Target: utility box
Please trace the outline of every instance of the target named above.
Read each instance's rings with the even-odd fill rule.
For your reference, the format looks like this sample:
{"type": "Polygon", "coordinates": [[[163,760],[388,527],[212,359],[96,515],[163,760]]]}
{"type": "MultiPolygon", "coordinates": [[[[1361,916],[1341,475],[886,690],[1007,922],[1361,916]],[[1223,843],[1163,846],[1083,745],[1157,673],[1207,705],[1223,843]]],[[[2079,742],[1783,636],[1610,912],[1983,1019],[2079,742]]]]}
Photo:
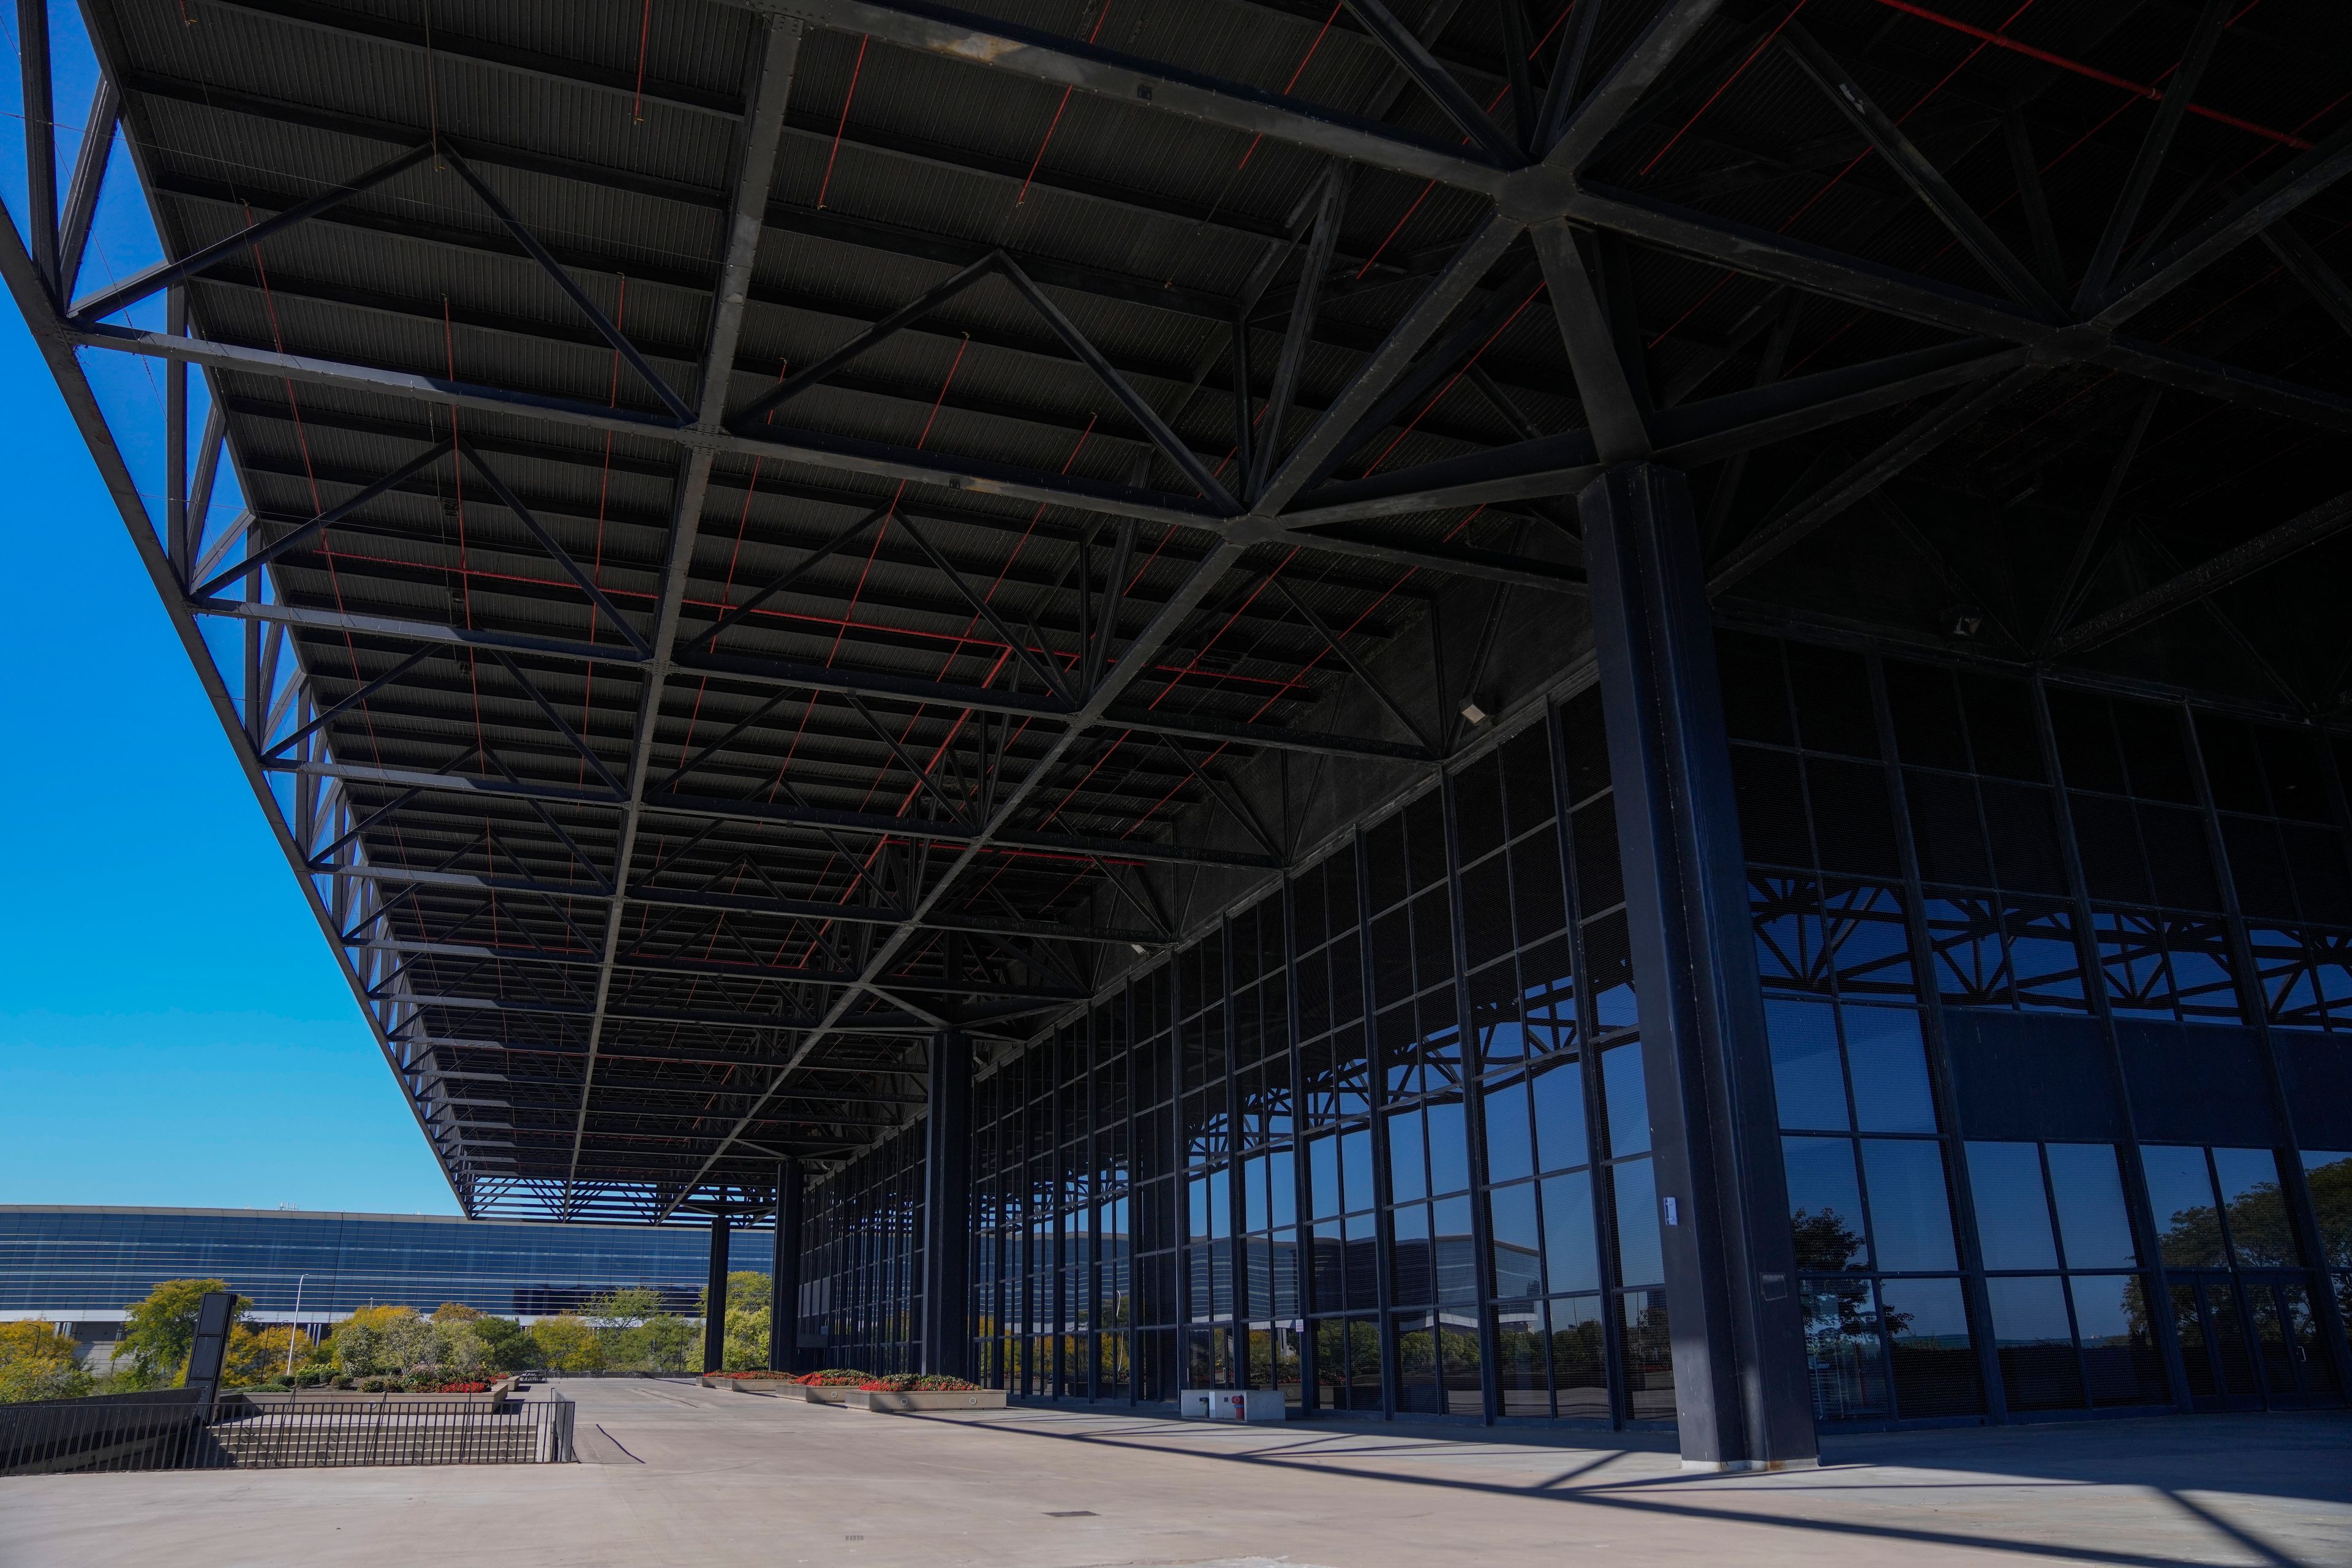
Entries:
{"type": "Polygon", "coordinates": [[[1278,1422],[1286,1419],[1285,1397],[1280,1389],[1186,1389],[1179,1392],[1179,1413],[1186,1418],[1237,1422],[1278,1422]]]}

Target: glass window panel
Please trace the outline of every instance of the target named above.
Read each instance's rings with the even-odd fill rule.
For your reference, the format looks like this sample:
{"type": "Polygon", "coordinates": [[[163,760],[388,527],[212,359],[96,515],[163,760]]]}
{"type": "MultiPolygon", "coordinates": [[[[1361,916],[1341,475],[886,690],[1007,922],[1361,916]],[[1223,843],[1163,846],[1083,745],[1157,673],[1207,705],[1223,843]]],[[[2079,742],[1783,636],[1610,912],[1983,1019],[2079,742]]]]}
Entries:
{"type": "Polygon", "coordinates": [[[1735,744],[1730,751],[1744,853],[1752,861],[1795,868],[1811,868],[1813,859],[1798,759],[1783,754],[1735,744]]]}
{"type": "Polygon", "coordinates": [[[1809,992],[1826,996],[1831,992],[1830,962],[1816,883],[1808,879],[1751,868],[1748,877],[1751,917],[1756,933],[1759,970],[1766,989],[1809,992]]]}
{"type": "Polygon", "coordinates": [[[1494,1294],[1501,1299],[1515,1299],[1542,1294],[1542,1247],[1533,1184],[1522,1183],[1494,1189],[1488,1198],[1493,1248],[1494,1294]]]}
{"type": "Polygon", "coordinates": [[[1368,1308],[1377,1304],[1378,1286],[1377,1215],[1373,1214],[1349,1215],[1345,1221],[1346,1305],[1352,1309],[1368,1308]]]}
{"type": "Polygon", "coordinates": [[[1316,1218],[1320,1219],[1339,1213],[1339,1141],[1328,1132],[1307,1141],[1307,1196],[1314,1205],[1316,1218]]]}
{"type": "Polygon", "coordinates": [[[1545,1264],[1549,1289],[1554,1292],[1598,1289],[1601,1283],[1594,1225],[1591,1172],[1580,1172],[1541,1182],[1545,1264]]]}
{"type": "Polygon", "coordinates": [[[1900,871],[1885,769],[1875,765],[1811,758],[1805,764],[1821,867],[1827,871],[1896,877],[1900,871]]]}
{"type": "Polygon", "coordinates": [[[1782,1140],[1797,1266],[1801,1272],[1841,1272],[1868,1268],[1869,1257],[1853,1144],[1847,1139],[1788,1137],[1782,1140]]]}
{"type": "Polygon", "coordinates": [[[1907,769],[1904,780],[1923,879],[1977,887],[1990,886],[1992,879],[1990,856],[1985,842],[1974,781],[1969,778],[1907,769]]]}
{"type": "Polygon", "coordinates": [[[1882,1309],[1891,1344],[1891,1371],[1898,1415],[1907,1419],[1974,1414],[1983,1410],[1983,1390],[1959,1279],[1887,1279],[1880,1284],[1882,1309]]]}
{"type": "Polygon", "coordinates": [[[1341,1188],[1344,1197],[1344,1212],[1353,1213],[1373,1207],[1375,1198],[1372,1173],[1372,1152],[1370,1131],[1368,1125],[1361,1123],[1343,1131],[1339,1138],[1341,1188]]]}
{"type": "Polygon", "coordinates": [[[1528,1089],[1524,1079],[1514,1079],[1510,1081],[1486,1085],[1483,1096],[1483,1114],[1488,1180],[1496,1183],[1513,1181],[1533,1173],[1535,1167],[1530,1127],[1528,1089]]]}
{"type": "Polygon", "coordinates": [[[1947,1185],[1939,1141],[1865,1139],[1861,1144],[1878,1267],[1892,1272],[1919,1272],[1957,1268],[1947,1185]]]}
{"type": "Polygon", "coordinates": [[[1435,1271],[1437,1298],[1441,1303],[1475,1305],[1480,1298],[1481,1261],[1476,1253],[1471,1199],[1467,1195],[1439,1200],[1432,1205],[1433,1240],[1433,1265],[1435,1271]]]}
{"type": "Polygon", "coordinates": [[[1392,1212],[1392,1300],[1402,1304],[1424,1304],[1433,1300],[1436,1282],[1431,1243],[1429,1205],[1424,1204],[1399,1205],[1392,1212]]]}
{"type": "Polygon", "coordinates": [[[1854,1280],[1804,1286],[1801,1297],[1806,1333],[1808,1374],[1817,1419],[1836,1420],[1884,1415],[1889,1412],[1888,1393],[1876,1306],[1870,1280],[1854,1280]]]}
{"type": "Polygon", "coordinates": [[[1768,997],[1766,1003],[1768,1031],[1780,1126],[1794,1129],[1849,1129],[1851,1121],[1839,1058],[1834,1009],[1829,1004],[1792,998],[1768,997]]]}
{"type": "Polygon", "coordinates": [[[2068,1269],[2134,1268],[2140,1262],[2132,1236],[2117,1152],[2108,1144],[2052,1143],[2045,1150],[2068,1269]]]}
{"type": "Polygon", "coordinates": [[[1465,1106],[1458,1097],[1432,1100],[1427,1107],[1427,1135],[1431,1165],[1431,1192],[1437,1194],[1465,1191],[1471,1185],[1466,1140],[1465,1106]]]}
{"type": "Polygon", "coordinates": [[[1857,1127],[1864,1131],[1934,1132],[1937,1126],[1920,1030],[1920,1015],[1910,1009],[1847,1005],[1842,1011],[1857,1127]]]}
{"type": "Polygon", "coordinates": [[[2075,1408],[2085,1402],[2063,1286],[2057,1276],[1991,1278],[1986,1281],[1996,1346],[2009,1405],[2017,1409],[2075,1408]]]}
{"type": "Polygon", "coordinates": [[[1641,1043],[1635,1040],[1613,1047],[1602,1052],[1602,1073],[1612,1157],[1646,1151],[1652,1145],[1641,1043]]]}
{"type": "Polygon", "coordinates": [[[2157,901],[2174,908],[2215,912],[2221,909],[2202,811],[2183,807],[2153,805],[2142,802],[2137,808],[2142,840],[2149,862],[2157,901]]]}
{"type": "Polygon", "coordinates": [[[1297,1220],[1297,1183],[1293,1154],[1286,1148],[1271,1153],[1266,1158],[1270,1223],[1275,1226],[1288,1226],[1297,1220]]]}
{"type": "Polygon", "coordinates": [[[2335,1268],[2352,1268],[2352,1152],[2303,1151],[2306,1178],[2317,1219],[2324,1261],[2335,1268]]]}
{"type": "Polygon", "coordinates": [[[1639,1019],[1631,963],[1630,941],[1624,915],[1622,911],[1585,923],[1584,941],[1587,963],[1586,993],[1591,1008],[1588,1028],[1602,1032],[1638,1026],[1639,1019]]]}
{"type": "Polygon", "coordinates": [[[1848,881],[1832,879],[1822,885],[1828,955],[1841,993],[1848,997],[1916,997],[1917,993],[1903,898],[1895,888],[1876,881],[1848,881]]]}
{"type": "Polygon", "coordinates": [[[2222,921],[2168,919],[2165,923],[2165,939],[2177,1001],[2183,1016],[2191,1021],[2234,1024],[2243,1022],[2243,1006],[2236,977],[2236,963],[2226,924],[2222,921]]]}
{"type": "Polygon", "coordinates": [[[2057,894],[2067,891],[2050,790],[1987,780],[1980,782],[1981,797],[1993,858],[1994,872],[1999,884],[2011,891],[2057,894]]]}
{"type": "Polygon", "coordinates": [[[2287,1217],[2276,1154],[2266,1149],[2215,1148],[2212,1152],[2234,1261],[2242,1268],[2299,1266],[2304,1259],[2287,1217]]]}
{"type": "Polygon", "coordinates": [[[2145,913],[2103,910],[2094,910],[2093,924],[2110,1009],[2116,1016],[2169,1020],[2176,1016],[2170,973],[2162,946],[2162,918],[2145,913]]]}
{"type": "Polygon", "coordinates": [[[1550,1417],[1552,1411],[1547,1366],[1548,1356],[1542,1302],[1493,1310],[1489,1316],[1496,1350],[1496,1382],[1500,1403],[1496,1415],[1506,1417],[1550,1417]]]}
{"type": "Polygon", "coordinates": [[[1538,943],[1519,954],[1520,1010],[1531,1053],[1545,1054],[1571,1047],[1577,1040],[1573,1002],[1575,986],[1570,969],[1569,942],[1563,938],[1554,938],[1538,943]]]}
{"type": "Polygon", "coordinates": [[[2004,921],[2020,1007],[2036,1011],[2082,1012],[2088,1009],[2081,952],[2075,940],[2073,911],[2063,906],[2053,904],[2013,904],[2005,913],[2004,921]]]}
{"type": "Polygon", "coordinates": [[[2202,1148],[2148,1144],[2141,1153],[2160,1253],[2165,1263],[2175,1268],[2224,1267],[2225,1260],[2213,1188],[2202,1148]]]}
{"type": "Polygon", "coordinates": [[[1264,1159],[1251,1159],[1242,1163],[1239,1168],[1244,1209],[1244,1230],[1251,1232],[1265,1231],[1270,1223],[1268,1205],[1268,1168],[1264,1159]]]}
{"type": "Polygon", "coordinates": [[[1673,1419],[1676,1414],[1670,1321],[1666,1292],[1663,1289],[1626,1292],[1621,1297],[1627,1387],[1626,1399],[1627,1414],[1635,1419],[1673,1419]]]}
{"type": "Polygon", "coordinates": [[[1589,917],[1622,902],[1624,895],[1612,800],[1599,800],[1571,813],[1570,823],[1580,906],[1589,917]]]}
{"type": "Polygon", "coordinates": [[[2041,781],[2045,775],[2029,687],[2024,682],[1961,671],[1956,677],[1966,714],[1976,766],[1979,772],[2019,780],[2041,781]]]}
{"type": "Polygon", "coordinates": [[[1551,831],[1536,833],[1514,846],[1509,854],[1517,942],[1525,944],[1564,929],[1567,923],[1565,895],[1556,835],[1551,831]]]}
{"type": "Polygon", "coordinates": [[[1655,1176],[1650,1162],[1646,1157],[1619,1163],[1611,1168],[1614,1191],[1620,1285],[1651,1285],[1664,1281],[1655,1176]]]}
{"type": "Polygon", "coordinates": [[[1391,1200],[1402,1203],[1428,1196],[1421,1112],[1416,1109],[1390,1113],[1383,1119],[1389,1143],[1391,1200]]]}
{"type": "Polygon", "coordinates": [[[1587,1295],[1549,1302],[1550,1361],[1558,1416],[1603,1419],[1610,1415],[1601,1319],[1601,1297],[1587,1295]]]}
{"type": "Polygon", "coordinates": [[[1939,994],[1948,1004],[1969,1006],[2010,1007],[2012,1004],[2008,952],[2001,938],[2001,906],[1997,899],[1955,894],[1936,894],[1926,898],[1924,910],[1939,994]]]}
{"type": "Polygon", "coordinates": [[[1465,869],[1461,876],[1465,947],[1468,963],[1475,967],[1509,952],[1514,948],[1511,902],[1505,858],[1498,855],[1465,869]]]}
{"type": "Polygon", "coordinates": [[[1965,1146],[1984,1268],[1996,1271],[2055,1268],[2059,1262],[2053,1236],[2039,1147],[2032,1142],[1970,1142],[1965,1146]]]}
{"type": "Polygon", "coordinates": [[[1883,662],[1889,710],[1894,721],[1900,756],[1906,763],[1965,771],[1969,765],[1960,707],[1956,700],[1951,672],[1940,668],[1889,658],[1883,662]]]}
{"type": "Polygon", "coordinates": [[[1522,730],[1499,748],[1510,831],[1516,837],[1554,816],[1556,807],[1549,733],[1545,725],[1539,722],[1522,730]]]}
{"type": "Polygon", "coordinates": [[[1782,744],[1794,742],[1779,641],[1751,634],[1720,631],[1715,638],[1727,725],[1735,737],[1782,744]]]}
{"type": "Polygon", "coordinates": [[[1787,646],[1787,657],[1801,743],[1809,749],[1875,758],[1880,751],[1867,666],[1862,655],[1845,650],[1793,643],[1787,646]]]}
{"type": "Polygon", "coordinates": [[[1581,1086],[1582,1062],[1575,1058],[1553,1063],[1533,1076],[1531,1085],[1540,1170],[1555,1170],[1588,1164],[1590,1154],[1581,1086]]]}
{"type": "MultiPolygon", "coordinates": [[[[2069,1282],[2091,1402],[2102,1405],[2169,1403],[2170,1395],[2161,1356],[2151,1330],[2146,1276],[2074,1276],[2069,1282]]],[[[2190,1349],[2189,1354],[2201,1359],[2201,1349],[2190,1349]]]]}

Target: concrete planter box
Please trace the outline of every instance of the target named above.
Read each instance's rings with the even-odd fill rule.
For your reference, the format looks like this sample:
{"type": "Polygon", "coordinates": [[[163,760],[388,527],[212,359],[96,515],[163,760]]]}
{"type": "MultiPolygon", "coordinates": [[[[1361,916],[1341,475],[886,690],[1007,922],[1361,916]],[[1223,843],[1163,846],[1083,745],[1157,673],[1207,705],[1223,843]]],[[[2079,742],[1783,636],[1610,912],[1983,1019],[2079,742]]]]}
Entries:
{"type": "Polygon", "coordinates": [[[812,1405],[845,1405],[857,1391],[849,1385],[827,1386],[802,1384],[798,1386],[803,1399],[812,1405]]]}
{"type": "Polygon", "coordinates": [[[774,1378],[748,1378],[729,1380],[737,1392],[771,1396],[796,1396],[800,1391],[799,1386],[782,1375],[774,1378]]]}
{"type": "Polygon", "coordinates": [[[962,1391],[918,1391],[894,1392],[850,1390],[847,1403],[851,1407],[877,1412],[903,1413],[975,1409],[1005,1409],[1007,1396],[1002,1388],[962,1391]]]}

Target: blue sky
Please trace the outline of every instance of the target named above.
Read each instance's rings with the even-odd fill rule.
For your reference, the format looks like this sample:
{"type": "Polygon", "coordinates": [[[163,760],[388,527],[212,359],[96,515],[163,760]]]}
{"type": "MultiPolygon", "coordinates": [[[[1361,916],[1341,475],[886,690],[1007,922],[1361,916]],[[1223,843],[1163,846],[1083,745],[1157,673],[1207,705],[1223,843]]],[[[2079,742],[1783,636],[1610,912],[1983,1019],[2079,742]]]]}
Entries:
{"type": "MultiPolygon", "coordinates": [[[[90,459],[15,310],[0,306],[0,464],[16,495],[5,529],[15,574],[8,664],[0,682],[0,1202],[324,1208],[454,1214],[455,1203],[265,822],[90,459]]],[[[142,487],[161,473],[162,367],[87,351],[83,356],[142,487]]],[[[84,290],[153,260],[157,250],[128,159],[117,145],[82,281],[84,290]]],[[[95,72],[73,5],[53,5],[60,176],[70,167],[95,72]]],[[[21,233],[26,206],[18,75],[11,58],[0,95],[0,190],[21,233]]],[[[225,476],[215,506],[235,510],[235,482],[225,476]]],[[[13,8],[0,21],[15,57],[13,8]]]]}

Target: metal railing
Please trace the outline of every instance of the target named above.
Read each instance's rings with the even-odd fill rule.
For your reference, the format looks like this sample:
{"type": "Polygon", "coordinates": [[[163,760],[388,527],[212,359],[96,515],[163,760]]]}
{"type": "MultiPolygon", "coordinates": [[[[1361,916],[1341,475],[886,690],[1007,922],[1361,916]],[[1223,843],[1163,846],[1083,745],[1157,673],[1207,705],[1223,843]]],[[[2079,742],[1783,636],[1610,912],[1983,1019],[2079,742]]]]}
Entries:
{"type": "Polygon", "coordinates": [[[496,1394],[378,1394],[321,1390],[283,1394],[226,1393],[206,1403],[195,1390],[0,1405],[0,1477],[70,1472],[332,1467],[558,1463],[572,1461],[575,1405],[570,1399],[496,1394]]]}

